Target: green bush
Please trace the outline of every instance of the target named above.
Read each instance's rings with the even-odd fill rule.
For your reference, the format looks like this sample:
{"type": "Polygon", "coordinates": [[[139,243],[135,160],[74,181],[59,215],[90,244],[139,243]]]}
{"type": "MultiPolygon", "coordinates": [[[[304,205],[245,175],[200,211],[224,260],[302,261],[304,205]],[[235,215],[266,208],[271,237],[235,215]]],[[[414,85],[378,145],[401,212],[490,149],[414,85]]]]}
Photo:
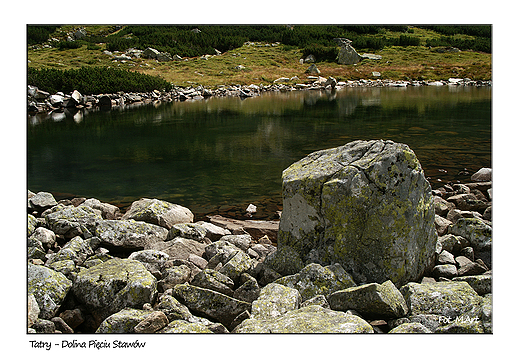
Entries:
{"type": "Polygon", "coordinates": [[[47,41],[52,33],[60,26],[52,26],[48,25],[40,26],[29,25],[27,28],[27,44],[32,45],[39,44],[47,41]]]}
{"type": "Polygon", "coordinates": [[[50,93],[55,93],[59,91],[67,93],[77,90],[83,94],[91,94],[114,93],[119,91],[130,92],[147,92],[155,90],[170,90],[173,86],[163,79],[156,77],[126,70],[101,67],[83,67],[79,69],[64,70],[52,69],[39,69],[29,68],[27,83],[50,93]]]}

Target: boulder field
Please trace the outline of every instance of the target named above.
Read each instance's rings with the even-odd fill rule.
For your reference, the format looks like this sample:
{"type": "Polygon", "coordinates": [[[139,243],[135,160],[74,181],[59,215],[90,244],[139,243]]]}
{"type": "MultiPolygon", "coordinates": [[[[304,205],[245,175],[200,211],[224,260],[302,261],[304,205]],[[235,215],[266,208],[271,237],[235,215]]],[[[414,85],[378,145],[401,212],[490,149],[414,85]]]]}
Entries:
{"type": "Polygon", "coordinates": [[[378,140],[353,142],[337,148],[314,152],[283,171],[283,210],[280,221],[240,221],[218,217],[194,223],[194,216],[188,208],[161,200],[141,198],[122,214],[118,207],[95,199],[77,198],[58,201],[48,192],[28,193],[27,249],[28,333],[398,333],[492,333],[491,169],[483,168],[473,175],[469,184],[451,184],[432,190],[413,151],[404,144],[378,140]]]}

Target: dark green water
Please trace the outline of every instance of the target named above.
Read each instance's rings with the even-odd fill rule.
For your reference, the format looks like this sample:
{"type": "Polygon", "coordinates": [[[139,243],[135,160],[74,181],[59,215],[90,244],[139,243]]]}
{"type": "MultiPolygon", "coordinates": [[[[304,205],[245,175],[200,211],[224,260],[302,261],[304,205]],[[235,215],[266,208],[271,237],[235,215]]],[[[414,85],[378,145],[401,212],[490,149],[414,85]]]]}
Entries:
{"type": "Polygon", "coordinates": [[[95,198],[124,207],[142,197],[162,199],[189,207],[200,219],[204,214],[217,213],[239,217],[250,202],[258,206],[257,218],[276,218],[275,211],[281,209],[281,173],[289,165],[316,150],[334,147],[359,139],[387,139],[408,144],[415,152],[434,188],[451,181],[468,180],[470,176],[459,174],[464,168],[472,173],[483,167],[491,167],[491,88],[460,87],[438,87],[394,88],[354,88],[339,90],[333,94],[319,91],[270,94],[244,100],[236,98],[214,98],[203,101],[166,103],[105,112],[99,111],[65,114],[64,118],[29,117],[27,131],[27,186],[32,192],[47,191],[53,193],[58,199],[77,196],[95,198]]]}

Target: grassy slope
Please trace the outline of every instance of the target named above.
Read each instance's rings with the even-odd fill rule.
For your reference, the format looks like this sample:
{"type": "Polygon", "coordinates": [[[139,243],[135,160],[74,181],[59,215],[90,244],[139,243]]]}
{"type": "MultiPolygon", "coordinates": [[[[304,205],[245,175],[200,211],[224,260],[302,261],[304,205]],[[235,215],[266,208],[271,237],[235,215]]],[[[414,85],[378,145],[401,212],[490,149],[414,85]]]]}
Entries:
{"type": "MultiPolygon", "coordinates": [[[[108,66],[125,68],[160,77],[177,85],[200,84],[209,87],[215,87],[219,85],[262,83],[267,84],[280,77],[290,77],[297,76],[303,81],[306,77],[305,71],[309,65],[300,65],[301,51],[284,45],[272,46],[256,46],[246,45],[206,60],[199,58],[191,58],[185,61],[176,61],[160,63],[154,60],[138,59],[124,63],[113,62],[111,56],[103,54],[105,44],[99,44],[99,49],[89,50],[86,45],[78,49],[60,50],[56,48],[28,49],[29,66],[38,68],[45,67],[62,69],[77,68],[84,66],[108,66]],[[235,68],[240,65],[245,66],[241,71],[235,68]]],[[[324,77],[332,76],[341,81],[373,78],[372,71],[381,72],[381,79],[406,80],[438,80],[452,77],[469,78],[476,80],[491,80],[491,54],[468,51],[456,53],[437,53],[424,46],[412,47],[389,47],[373,52],[382,56],[382,60],[365,60],[355,65],[343,65],[324,62],[316,64],[324,77]]],[[[428,38],[441,36],[432,31],[415,28],[412,36],[420,37],[423,45],[428,38]]],[[[86,27],[92,33],[105,31],[104,27],[86,27]]],[[[400,35],[388,31],[384,36],[391,37],[400,35]]],[[[372,51],[362,49],[356,49],[360,53],[372,51]]]]}

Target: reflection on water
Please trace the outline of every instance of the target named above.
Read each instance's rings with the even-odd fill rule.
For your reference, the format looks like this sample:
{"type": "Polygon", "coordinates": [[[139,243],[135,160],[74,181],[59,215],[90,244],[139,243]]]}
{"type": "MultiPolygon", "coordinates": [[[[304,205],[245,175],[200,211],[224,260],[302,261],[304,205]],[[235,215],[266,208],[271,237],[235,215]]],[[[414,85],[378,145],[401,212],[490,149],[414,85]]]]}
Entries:
{"type": "Polygon", "coordinates": [[[236,215],[243,214],[248,204],[253,203],[259,207],[258,217],[271,218],[281,205],[281,172],[292,163],[316,150],[338,146],[359,139],[387,139],[408,144],[416,153],[434,188],[443,183],[468,178],[458,174],[464,169],[473,172],[482,167],[491,165],[491,88],[445,87],[392,88],[349,88],[334,92],[302,91],[264,95],[244,100],[237,98],[215,98],[194,102],[179,102],[127,107],[110,111],[88,110],[30,117],[28,121],[28,188],[33,191],[50,191],[59,196],[86,196],[124,206],[141,197],[159,198],[186,206],[198,214],[234,211],[236,215]]]}

